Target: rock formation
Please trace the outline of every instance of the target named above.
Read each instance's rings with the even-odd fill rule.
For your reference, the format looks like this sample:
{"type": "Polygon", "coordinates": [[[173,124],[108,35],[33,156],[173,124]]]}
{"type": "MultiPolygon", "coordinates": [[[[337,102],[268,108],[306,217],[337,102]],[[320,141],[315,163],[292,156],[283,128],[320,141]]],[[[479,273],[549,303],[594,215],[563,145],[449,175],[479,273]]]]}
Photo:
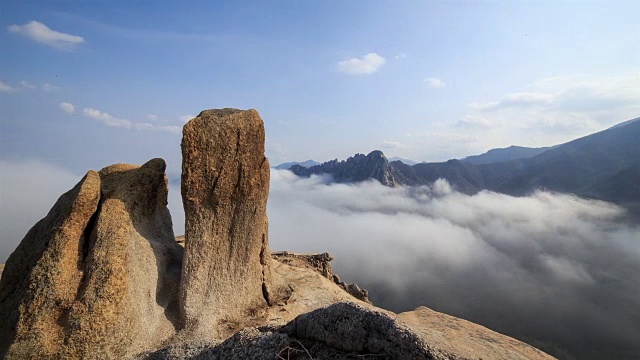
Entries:
{"type": "Polygon", "coordinates": [[[185,229],[185,255],[183,261],[183,275],[180,287],[180,298],[183,324],[187,333],[197,337],[214,333],[220,338],[261,316],[261,312],[272,303],[271,255],[269,250],[266,205],[269,189],[270,170],[268,161],[264,154],[264,125],[256,110],[221,109],[204,111],[184,126],[182,145],[183,162],[182,179],[182,194],[186,220],[185,229]]]}
{"type": "Polygon", "coordinates": [[[70,191],[61,196],[48,215],[32,228],[8,260],[0,284],[0,313],[7,314],[7,320],[0,322],[0,352],[8,358],[93,358],[106,355],[125,357],[158,345],[174,334],[177,320],[177,301],[170,295],[176,293],[180,272],[182,249],[174,242],[171,219],[167,207],[167,183],[164,175],[165,165],[162,159],[153,159],[141,167],[120,164],[107,167],[99,172],[91,171],[70,191]]]}
{"type": "Polygon", "coordinates": [[[330,254],[326,253],[316,254],[298,254],[285,251],[281,251],[272,253],[272,257],[279,262],[298,267],[313,269],[325,277],[331,280],[345,291],[353,296],[357,299],[367,303],[371,303],[368,297],[368,291],[360,288],[357,284],[349,284],[341,281],[339,276],[332,271],[331,262],[333,258],[330,254]]]}
{"type": "Polygon", "coordinates": [[[365,156],[364,154],[357,154],[344,161],[333,160],[322,164],[309,167],[308,168],[300,165],[293,165],[288,169],[297,175],[307,177],[313,174],[330,174],[336,182],[357,182],[372,179],[377,180],[384,185],[394,187],[404,184],[396,178],[402,175],[393,168],[381,151],[375,150],[365,156]]]}
{"type": "MultiPolygon", "coordinates": [[[[184,248],[175,240],[167,204],[167,184],[164,160],[154,159],[141,166],[119,164],[89,172],[73,189],[61,196],[49,213],[30,230],[7,262],[0,280],[0,355],[8,359],[276,359],[327,359],[366,356],[405,359],[510,359],[515,358],[546,359],[550,357],[535,349],[484,328],[424,308],[398,315],[369,304],[364,290],[341,281],[331,270],[329,254],[306,255],[283,252],[271,255],[268,244],[266,206],[269,182],[269,166],[264,154],[264,124],[255,110],[207,110],[184,126],[182,191],[186,217],[184,248]]],[[[376,153],[370,159],[378,161],[376,153]]]]}
{"type": "Polygon", "coordinates": [[[545,360],[554,358],[530,346],[472,323],[423,308],[396,316],[392,313],[347,302],[340,302],[299,316],[284,326],[253,328],[246,328],[224,341],[210,342],[197,341],[169,346],[159,350],[142,354],[136,359],[141,360],[177,360],[182,359],[215,360],[253,359],[257,360],[280,359],[313,359],[320,360],[361,358],[454,360],[477,359],[538,359],[545,360]]]}

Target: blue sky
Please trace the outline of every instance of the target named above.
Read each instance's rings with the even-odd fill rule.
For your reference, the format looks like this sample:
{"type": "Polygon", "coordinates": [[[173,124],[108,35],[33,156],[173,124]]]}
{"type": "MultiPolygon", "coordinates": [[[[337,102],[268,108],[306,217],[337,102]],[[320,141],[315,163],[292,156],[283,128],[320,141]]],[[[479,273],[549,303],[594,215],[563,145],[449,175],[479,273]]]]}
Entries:
{"type": "Polygon", "coordinates": [[[167,159],[170,175],[180,174],[180,129],[185,119],[205,109],[225,107],[256,108],[266,122],[267,154],[273,164],[310,159],[322,161],[380,149],[387,154],[422,161],[438,161],[480,153],[494,147],[554,145],[640,115],[640,5],[635,1],[452,1],[442,2],[420,1],[213,1],[209,2],[147,1],[4,1],[0,7],[0,161],[9,162],[40,161],[78,174],[117,162],[142,163],[155,156],[167,159]]]}

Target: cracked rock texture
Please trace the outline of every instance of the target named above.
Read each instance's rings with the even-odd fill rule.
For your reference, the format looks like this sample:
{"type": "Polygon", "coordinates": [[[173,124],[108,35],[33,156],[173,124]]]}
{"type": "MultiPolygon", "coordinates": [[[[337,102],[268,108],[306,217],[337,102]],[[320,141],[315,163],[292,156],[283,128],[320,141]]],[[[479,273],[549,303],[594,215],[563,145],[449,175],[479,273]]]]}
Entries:
{"type": "Polygon", "coordinates": [[[263,311],[274,299],[273,283],[271,277],[271,257],[268,245],[268,226],[266,210],[270,175],[269,163],[264,154],[264,124],[256,110],[218,109],[204,111],[184,125],[182,144],[182,194],[186,220],[185,229],[185,253],[183,261],[183,275],[180,287],[180,298],[184,331],[190,337],[216,336],[222,338],[263,316],[263,311]]]}
{"type": "Polygon", "coordinates": [[[0,353],[10,359],[43,358],[87,359],[109,357],[127,357],[160,344],[174,334],[178,318],[176,293],[180,274],[182,250],[174,241],[171,219],[167,206],[167,181],[164,174],[165,162],[155,158],[142,166],[119,164],[104,168],[100,172],[90,171],[73,189],[61,196],[48,215],[31,229],[7,262],[0,284],[0,313],[7,316],[0,323],[0,353]]]}

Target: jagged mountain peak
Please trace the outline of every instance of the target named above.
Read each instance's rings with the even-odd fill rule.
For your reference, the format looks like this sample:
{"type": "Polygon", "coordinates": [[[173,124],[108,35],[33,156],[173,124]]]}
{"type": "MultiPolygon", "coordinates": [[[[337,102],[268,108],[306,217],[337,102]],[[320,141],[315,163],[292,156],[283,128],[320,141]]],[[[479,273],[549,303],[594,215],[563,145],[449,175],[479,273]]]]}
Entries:
{"type": "Polygon", "coordinates": [[[336,182],[346,183],[351,182],[358,182],[370,179],[376,179],[384,185],[394,187],[399,186],[400,182],[396,179],[394,168],[389,162],[383,152],[379,150],[375,150],[366,155],[358,153],[345,160],[340,161],[336,159],[314,166],[308,168],[298,165],[292,166],[289,170],[299,176],[307,177],[313,175],[330,174],[336,182]]]}

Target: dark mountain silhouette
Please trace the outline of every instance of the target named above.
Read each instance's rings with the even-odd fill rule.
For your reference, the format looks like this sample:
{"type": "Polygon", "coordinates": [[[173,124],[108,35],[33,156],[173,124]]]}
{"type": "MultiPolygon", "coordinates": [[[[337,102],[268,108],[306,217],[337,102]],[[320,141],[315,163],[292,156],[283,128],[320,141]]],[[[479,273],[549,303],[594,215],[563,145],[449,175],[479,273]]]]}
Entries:
{"type": "Polygon", "coordinates": [[[511,147],[492,149],[487,152],[480,155],[469,156],[459,160],[461,161],[476,164],[488,164],[506,161],[529,158],[530,158],[546,151],[551,147],[533,148],[517,146],[512,145],[511,147]]]}
{"type": "Polygon", "coordinates": [[[463,159],[436,163],[421,163],[410,166],[400,161],[389,162],[381,151],[376,150],[368,155],[357,154],[345,161],[334,160],[307,169],[301,166],[293,166],[290,170],[300,176],[309,176],[313,174],[331,174],[335,182],[356,182],[373,178],[388,186],[412,186],[430,184],[440,178],[446,179],[458,191],[468,194],[473,194],[485,189],[516,196],[523,196],[540,189],[573,194],[586,198],[597,199],[616,203],[634,210],[640,209],[640,122],[635,119],[620,124],[606,130],[546,149],[538,149],[515,147],[492,150],[483,155],[463,159]],[[493,162],[501,157],[520,157],[512,160],[493,162]]]}
{"type": "Polygon", "coordinates": [[[355,182],[364,181],[370,179],[375,179],[384,185],[391,186],[397,186],[409,183],[402,178],[402,174],[397,171],[386,158],[382,151],[376,150],[367,155],[361,154],[357,154],[343,161],[333,160],[326,162],[322,164],[306,168],[300,165],[294,165],[289,169],[297,175],[307,177],[314,174],[330,174],[336,182],[355,182]]]}
{"type": "MultiPolygon", "coordinates": [[[[506,179],[495,188],[497,191],[514,195],[523,195],[536,189],[541,188],[561,192],[573,193],[580,196],[600,198],[604,200],[621,203],[622,199],[602,195],[617,193],[624,190],[616,186],[628,182],[633,183],[634,178],[639,183],[638,170],[640,166],[640,122],[633,121],[557,146],[537,156],[524,160],[525,167],[515,175],[506,179]],[[617,181],[607,181],[613,179],[617,181]]],[[[640,197],[635,197],[635,201],[640,201],[640,197]]]]}

